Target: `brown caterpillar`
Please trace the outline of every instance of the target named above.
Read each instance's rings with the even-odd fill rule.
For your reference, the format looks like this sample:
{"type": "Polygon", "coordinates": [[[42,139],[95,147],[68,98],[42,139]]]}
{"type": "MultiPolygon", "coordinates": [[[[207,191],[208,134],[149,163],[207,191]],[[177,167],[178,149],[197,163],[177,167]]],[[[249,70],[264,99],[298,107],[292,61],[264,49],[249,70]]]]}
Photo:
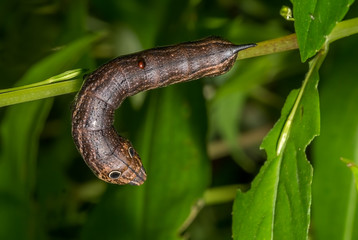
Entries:
{"type": "Polygon", "coordinates": [[[234,64],[239,51],[256,45],[257,44],[235,45],[218,37],[210,37],[194,42],[188,42],[170,46],[151,49],[117,58],[100,67],[87,77],[75,100],[72,116],[72,135],[76,146],[86,163],[98,178],[110,183],[140,185],[146,180],[146,173],[143,167],[139,156],[128,140],[118,135],[113,125],[114,119],[114,112],[120,105],[126,97],[131,96],[142,91],[166,86],[171,84],[193,80],[207,76],[216,76],[225,73],[231,69],[234,64]]]}

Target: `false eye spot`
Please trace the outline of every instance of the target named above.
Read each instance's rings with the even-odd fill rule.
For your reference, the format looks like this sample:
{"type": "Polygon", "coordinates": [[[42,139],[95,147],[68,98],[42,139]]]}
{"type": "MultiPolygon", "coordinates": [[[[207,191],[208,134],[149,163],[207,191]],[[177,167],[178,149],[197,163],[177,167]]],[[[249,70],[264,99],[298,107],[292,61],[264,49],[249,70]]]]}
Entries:
{"type": "Polygon", "coordinates": [[[131,158],[133,158],[134,154],[134,150],[133,147],[129,147],[128,152],[131,158]]]}
{"type": "Polygon", "coordinates": [[[138,61],[138,67],[142,69],[144,69],[146,65],[144,59],[142,58],[141,57],[138,61]]]}
{"type": "Polygon", "coordinates": [[[109,173],[109,177],[112,179],[118,179],[121,175],[122,173],[119,171],[115,170],[109,173]]]}

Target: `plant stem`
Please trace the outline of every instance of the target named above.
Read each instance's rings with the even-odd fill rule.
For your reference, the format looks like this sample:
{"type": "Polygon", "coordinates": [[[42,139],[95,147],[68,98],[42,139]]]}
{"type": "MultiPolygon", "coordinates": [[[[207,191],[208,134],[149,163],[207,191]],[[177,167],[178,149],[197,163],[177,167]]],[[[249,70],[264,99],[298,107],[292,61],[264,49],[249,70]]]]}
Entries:
{"type": "Polygon", "coordinates": [[[22,103],[45,98],[50,97],[71,93],[77,91],[80,87],[82,82],[82,78],[80,79],[69,80],[65,81],[33,87],[20,89],[20,90],[11,91],[4,93],[0,94],[0,107],[7,106],[15,104],[22,103]]]}
{"type": "Polygon", "coordinates": [[[237,60],[238,60],[255,57],[265,55],[282,52],[291,50],[298,49],[296,34],[291,34],[286,36],[278,38],[265,41],[258,43],[256,47],[249,48],[240,52],[237,58],[237,60]]]}
{"type": "Polygon", "coordinates": [[[250,187],[247,185],[226,185],[228,186],[224,186],[207,189],[204,194],[204,201],[206,205],[209,205],[220,204],[232,201],[235,199],[237,192],[238,189],[245,191],[250,187]]]}
{"type": "Polygon", "coordinates": [[[31,84],[26,85],[2,90],[0,90],[0,107],[11,105],[19,103],[32,101],[41,99],[65,94],[73,92],[79,89],[81,85],[82,75],[86,72],[82,69],[73,69],[75,70],[70,70],[42,81],[31,84]],[[76,77],[80,76],[80,78],[76,77]]]}

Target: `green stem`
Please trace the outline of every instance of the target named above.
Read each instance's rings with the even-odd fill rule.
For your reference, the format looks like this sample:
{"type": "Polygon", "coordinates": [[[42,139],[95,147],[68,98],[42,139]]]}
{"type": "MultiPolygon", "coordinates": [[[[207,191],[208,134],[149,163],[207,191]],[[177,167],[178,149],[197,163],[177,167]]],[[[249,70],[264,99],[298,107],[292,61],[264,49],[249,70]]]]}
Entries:
{"type": "Polygon", "coordinates": [[[7,106],[15,104],[27,102],[60,95],[71,93],[79,90],[83,79],[76,79],[74,80],[70,80],[63,82],[55,83],[50,85],[38,86],[37,87],[18,90],[1,94],[0,101],[0,107],[7,106]]]}
{"type": "Polygon", "coordinates": [[[247,190],[249,186],[247,185],[228,185],[226,186],[218,187],[207,189],[204,194],[204,199],[205,205],[209,205],[220,204],[233,201],[235,199],[237,192],[238,189],[242,189],[240,190],[245,191],[247,190]]]}
{"type": "Polygon", "coordinates": [[[23,86],[0,90],[0,107],[7,106],[19,103],[27,102],[41,99],[66,94],[77,91],[80,87],[82,82],[82,77],[75,78],[83,75],[85,71],[81,69],[74,69],[76,70],[71,70],[52,77],[43,81],[23,86]]]}
{"type": "Polygon", "coordinates": [[[211,205],[220,204],[224,203],[231,202],[235,199],[238,189],[242,191],[244,191],[248,190],[249,186],[247,185],[240,185],[236,184],[234,185],[230,185],[212,188],[206,190],[204,194],[203,200],[199,200],[192,208],[190,213],[188,217],[182,225],[179,231],[180,232],[184,232],[196,217],[197,215],[204,206],[211,205]]]}
{"type": "Polygon", "coordinates": [[[296,34],[291,34],[286,36],[261,42],[257,43],[256,47],[249,48],[239,52],[237,59],[238,60],[255,57],[265,55],[282,52],[291,50],[298,49],[296,34]]]}
{"type": "Polygon", "coordinates": [[[25,89],[31,88],[48,85],[49,84],[56,83],[72,79],[77,77],[78,76],[83,74],[84,72],[84,70],[80,69],[73,69],[75,70],[70,70],[60,74],[52,77],[43,81],[37,82],[32,84],[28,84],[28,85],[11,88],[0,90],[0,94],[17,91],[25,89]]]}

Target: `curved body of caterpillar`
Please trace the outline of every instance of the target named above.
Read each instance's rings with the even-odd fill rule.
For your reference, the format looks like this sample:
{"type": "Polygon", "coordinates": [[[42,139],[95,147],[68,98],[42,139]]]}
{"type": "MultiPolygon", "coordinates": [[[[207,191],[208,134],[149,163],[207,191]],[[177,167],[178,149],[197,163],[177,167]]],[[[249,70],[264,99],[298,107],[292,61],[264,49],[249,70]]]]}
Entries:
{"type": "Polygon", "coordinates": [[[128,140],[118,135],[113,126],[114,112],[120,105],[126,97],[131,96],[142,91],[165,86],[176,83],[194,80],[206,76],[215,76],[225,73],[231,69],[240,50],[255,46],[255,44],[235,45],[230,42],[217,37],[211,37],[195,42],[188,42],[170,46],[151,49],[117,58],[100,67],[87,77],[75,100],[72,116],[72,134],[76,146],[86,163],[98,178],[110,183],[140,185],[146,180],[146,174],[141,162],[140,158],[128,140]]]}

